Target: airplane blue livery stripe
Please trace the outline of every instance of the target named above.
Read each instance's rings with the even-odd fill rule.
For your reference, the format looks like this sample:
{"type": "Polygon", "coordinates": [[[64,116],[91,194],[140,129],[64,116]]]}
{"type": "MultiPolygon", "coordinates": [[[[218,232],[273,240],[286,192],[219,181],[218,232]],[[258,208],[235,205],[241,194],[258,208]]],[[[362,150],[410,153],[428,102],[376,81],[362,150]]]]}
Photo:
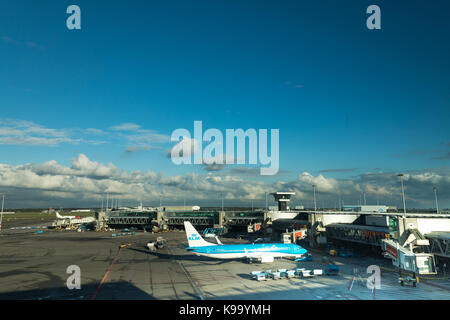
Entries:
{"type": "Polygon", "coordinates": [[[213,246],[193,247],[187,247],[187,250],[200,253],[216,254],[231,253],[245,253],[246,251],[250,253],[265,252],[274,252],[290,254],[299,254],[297,255],[305,254],[307,250],[297,245],[289,244],[283,244],[247,244],[225,245],[218,246],[212,245],[213,246]]]}

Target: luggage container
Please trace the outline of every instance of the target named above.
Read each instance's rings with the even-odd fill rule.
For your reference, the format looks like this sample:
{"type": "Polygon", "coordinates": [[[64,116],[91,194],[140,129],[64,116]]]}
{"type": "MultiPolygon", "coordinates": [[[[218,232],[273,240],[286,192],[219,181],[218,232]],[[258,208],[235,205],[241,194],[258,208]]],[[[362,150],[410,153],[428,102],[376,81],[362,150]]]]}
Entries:
{"type": "Polygon", "coordinates": [[[265,273],[258,273],[260,274],[255,275],[255,277],[257,281],[261,281],[268,280],[267,278],[267,274],[265,273]]]}
{"type": "Polygon", "coordinates": [[[310,273],[313,271],[312,270],[302,270],[302,277],[311,277],[314,275],[310,273]]]}
{"type": "Polygon", "coordinates": [[[314,269],[313,271],[313,275],[316,276],[323,275],[323,269],[314,269]]]}
{"type": "Polygon", "coordinates": [[[288,270],[284,273],[286,274],[286,278],[289,278],[287,279],[295,277],[295,270],[288,270]]]}
{"type": "Polygon", "coordinates": [[[269,277],[272,279],[276,280],[281,279],[281,275],[280,272],[273,272],[269,274],[269,277]]]}

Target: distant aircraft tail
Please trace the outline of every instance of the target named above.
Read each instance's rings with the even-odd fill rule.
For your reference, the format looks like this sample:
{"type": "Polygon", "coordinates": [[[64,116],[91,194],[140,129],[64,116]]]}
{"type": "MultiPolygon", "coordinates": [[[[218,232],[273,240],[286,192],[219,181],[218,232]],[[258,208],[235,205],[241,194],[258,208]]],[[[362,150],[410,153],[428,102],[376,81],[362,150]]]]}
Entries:
{"type": "Polygon", "coordinates": [[[60,219],[63,218],[56,210],[56,217],[60,219]]]}
{"type": "Polygon", "coordinates": [[[222,245],[224,244],[219,240],[218,236],[215,236],[215,238],[217,242],[217,244],[222,245]]]}
{"type": "Polygon", "coordinates": [[[186,234],[188,241],[189,247],[194,247],[213,246],[218,244],[211,243],[204,240],[198,232],[189,221],[185,221],[184,223],[186,234]]]}

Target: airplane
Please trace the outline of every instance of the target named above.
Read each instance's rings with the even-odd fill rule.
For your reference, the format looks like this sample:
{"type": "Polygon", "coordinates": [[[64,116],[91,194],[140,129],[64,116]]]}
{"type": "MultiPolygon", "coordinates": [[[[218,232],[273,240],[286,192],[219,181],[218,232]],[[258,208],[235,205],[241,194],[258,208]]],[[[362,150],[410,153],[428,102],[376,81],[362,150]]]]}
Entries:
{"type": "Polygon", "coordinates": [[[254,260],[258,260],[262,263],[269,262],[273,262],[275,257],[286,257],[299,258],[303,256],[307,253],[307,250],[296,244],[273,243],[243,244],[222,244],[220,241],[216,244],[205,241],[189,221],[185,221],[184,224],[189,246],[185,249],[199,256],[203,256],[220,259],[239,259],[244,258],[251,262],[254,260]]]}
{"type": "Polygon", "coordinates": [[[61,216],[56,210],[56,215],[57,219],[74,219],[77,217],[75,216],[61,216]]]}

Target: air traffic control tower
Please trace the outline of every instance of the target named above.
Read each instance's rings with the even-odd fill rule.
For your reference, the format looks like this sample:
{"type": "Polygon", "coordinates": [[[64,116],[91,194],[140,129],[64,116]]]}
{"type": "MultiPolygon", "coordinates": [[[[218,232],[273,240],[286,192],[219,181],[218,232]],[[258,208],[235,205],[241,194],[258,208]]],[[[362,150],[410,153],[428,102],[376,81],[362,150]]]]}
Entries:
{"type": "Polygon", "coordinates": [[[276,193],[271,193],[274,197],[278,204],[278,210],[281,211],[287,211],[287,205],[292,195],[295,195],[295,192],[274,192],[276,193]]]}

